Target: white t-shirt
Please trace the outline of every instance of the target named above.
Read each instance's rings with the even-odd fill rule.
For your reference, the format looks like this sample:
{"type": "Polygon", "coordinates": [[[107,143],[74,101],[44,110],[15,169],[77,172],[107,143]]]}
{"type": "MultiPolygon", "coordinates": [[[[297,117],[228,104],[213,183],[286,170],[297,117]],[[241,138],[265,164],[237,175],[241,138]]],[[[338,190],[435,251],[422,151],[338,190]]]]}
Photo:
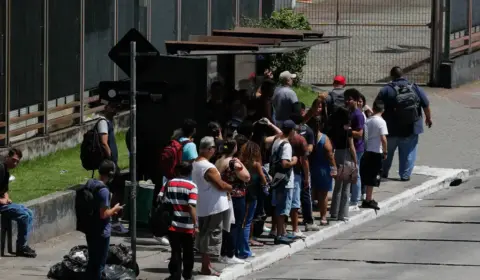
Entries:
{"type": "Polygon", "coordinates": [[[216,187],[210,184],[204,177],[205,173],[212,168],[218,172],[215,166],[207,160],[197,161],[199,162],[194,161],[192,167],[193,167],[192,174],[192,181],[197,185],[198,191],[198,197],[197,204],[196,208],[197,216],[203,217],[219,213],[229,209],[229,204],[226,192],[219,191],[216,187]]]}
{"type": "MultiPolygon", "coordinates": [[[[283,145],[283,149],[281,155],[281,160],[286,160],[291,161],[293,153],[292,152],[292,147],[290,143],[285,139],[276,139],[273,144],[272,147],[272,156],[276,153],[279,148],[281,143],[286,141],[286,143],[287,144],[283,145]]],[[[293,169],[292,167],[290,176],[290,180],[289,182],[285,188],[289,189],[293,189],[294,187],[294,178],[293,169]]]]}
{"type": "Polygon", "coordinates": [[[367,141],[367,146],[366,150],[370,152],[379,153],[383,153],[381,142],[381,135],[388,135],[387,125],[384,119],[380,116],[376,115],[369,118],[365,124],[367,141]]]}

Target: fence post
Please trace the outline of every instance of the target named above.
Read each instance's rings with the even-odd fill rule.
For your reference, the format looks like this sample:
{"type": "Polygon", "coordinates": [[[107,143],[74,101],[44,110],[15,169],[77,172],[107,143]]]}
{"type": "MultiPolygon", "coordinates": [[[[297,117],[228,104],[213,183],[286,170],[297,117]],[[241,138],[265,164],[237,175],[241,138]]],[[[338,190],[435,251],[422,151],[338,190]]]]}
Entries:
{"type": "Polygon", "coordinates": [[[207,34],[209,37],[212,33],[212,0],[207,0],[207,34]]]}
{"type": "Polygon", "coordinates": [[[468,42],[469,46],[468,49],[468,54],[471,54],[472,50],[472,42],[473,16],[473,0],[468,0],[467,9],[468,23],[468,30],[467,28],[468,36],[468,42]]]}
{"type": "Polygon", "coordinates": [[[451,0],[445,0],[445,7],[444,11],[445,15],[444,32],[444,56],[443,54],[444,61],[448,61],[450,58],[450,44],[451,24],[451,0]]]}
{"type": "Polygon", "coordinates": [[[259,12],[259,20],[262,20],[263,14],[263,10],[262,12],[263,8],[263,0],[259,0],[258,3],[259,1],[259,8],[258,6],[259,12]]]}
{"type": "Polygon", "coordinates": [[[182,28],[181,30],[182,24],[182,0],[177,0],[177,41],[181,41],[182,35],[182,28]]]}
{"type": "Polygon", "coordinates": [[[235,3],[235,26],[240,26],[240,1],[242,0],[236,0],[235,3]]]}
{"type": "Polygon", "coordinates": [[[85,76],[85,43],[84,45],[85,39],[85,0],[81,0],[80,3],[80,76],[79,95],[79,99],[80,103],[79,108],[79,117],[78,124],[82,125],[84,121],[84,94],[85,88],[84,84],[85,76]]]}
{"type": "Polygon", "coordinates": [[[44,40],[43,45],[43,100],[42,108],[38,109],[43,110],[43,116],[39,118],[42,123],[43,121],[43,128],[39,130],[40,134],[44,135],[48,135],[48,103],[49,99],[48,95],[49,91],[49,35],[49,0],[44,0],[44,13],[43,36],[44,40]]]}
{"type": "Polygon", "coordinates": [[[442,23],[443,16],[442,11],[442,0],[432,0],[431,23],[430,53],[430,75],[429,82],[430,86],[436,86],[438,83],[438,75],[440,63],[442,56],[442,30],[443,32],[442,23]]]}
{"type": "Polygon", "coordinates": [[[152,33],[152,26],[151,22],[152,18],[152,9],[151,0],[147,0],[147,38],[150,42],[152,39],[151,37],[152,33]]]}
{"type": "Polygon", "coordinates": [[[9,131],[10,123],[10,80],[10,73],[11,75],[10,66],[10,61],[11,39],[11,0],[6,0],[6,14],[5,21],[6,19],[5,31],[5,39],[6,37],[5,44],[6,48],[5,53],[5,69],[6,67],[5,76],[5,137],[4,142],[6,147],[8,147],[10,143],[10,129],[9,131]]]}

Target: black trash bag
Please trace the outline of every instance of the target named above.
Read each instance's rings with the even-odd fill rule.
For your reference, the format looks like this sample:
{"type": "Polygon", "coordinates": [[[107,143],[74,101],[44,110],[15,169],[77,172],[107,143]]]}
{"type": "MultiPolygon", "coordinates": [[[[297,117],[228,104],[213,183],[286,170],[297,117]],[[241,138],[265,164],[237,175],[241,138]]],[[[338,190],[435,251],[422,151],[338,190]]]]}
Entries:
{"type": "Polygon", "coordinates": [[[86,272],[88,260],[88,247],[84,245],[74,246],[69,252],[68,255],[64,256],[64,260],[62,261],[63,275],[64,279],[83,279],[86,272]],[[84,257],[78,257],[78,255],[82,255],[82,253],[84,257]]]}
{"type": "Polygon", "coordinates": [[[133,264],[132,253],[129,247],[123,244],[118,244],[120,245],[111,244],[113,245],[110,245],[109,251],[107,259],[107,264],[110,265],[120,265],[133,270],[137,277],[139,274],[139,268],[138,263],[133,264]]]}
{"type": "Polygon", "coordinates": [[[47,275],[48,278],[51,279],[61,280],[66,279],[65,276],[65,272],[61,262],[59,262],[51,267],[47,275]]]}
{"type": "Polygon", "coordinates": [[[103,275],[102,280],[135,280],[137,275],[135,273],[132,269],[129,269],[121,265],[107,265],[105,267],[103,275]]]}

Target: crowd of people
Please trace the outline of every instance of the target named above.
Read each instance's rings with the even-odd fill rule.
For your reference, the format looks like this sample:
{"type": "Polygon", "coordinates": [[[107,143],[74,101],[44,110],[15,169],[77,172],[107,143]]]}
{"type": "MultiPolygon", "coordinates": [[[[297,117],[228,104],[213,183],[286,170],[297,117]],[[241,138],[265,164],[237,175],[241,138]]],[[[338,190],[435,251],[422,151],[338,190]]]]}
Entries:
{"type": "MultiPolygon", "coordinates": [[[[304,226],[304,231],[317,231],[333,220],[348,221],[349,212],[360,207],[380,210],[372,192],[389,174],[395,149],[399,149],[399,176],[402,181],[410,180],[415,162],[419,135],[423,132],[423,122],[431,128],[432,122],[428,98],[421,88],[405,79],[401,68],[395,66],[390,73],[392,81],[383,87],[370,108],[364,95],[355,88],[347,88],[346,77],[334,76],[332,91],[320,92],[311,105],[299,101],[293,87],[296,75],[286,70],[279,75],[277,85],[271,71],[266,70],[263,77],[252,76],[251,90],[242,90],[227,94],[225,86],[219,80],[211,84],[208,105],[208,118],[207,135],[195,144],[196,122],[190,119],[184,120],[184,125],[173,133],[172,141],[162,155],[173,160],[174,166],[164,166],[164,185],[157,195],[172,206],[172,217],[167,236],[157,236],[172,247],[169,266],[170,279],[192,279],[195,249],[202,257],[201,275],[220,275],[211,265],[211,256],[217,256],[222,263],[239,264],[256,255],[251,248],[265,245],[258,238],[265,233],[277,244],[289,244],[305,236],[299,227],[304,226]],[[314,220],[313,209],[318,209],[320,218],[318,223],[314,220]],[[333,191],[329,215],[328,210],[328,194],[333,191]],[[271,217],[271,229],[265,226],[266,217],[271,217]],[[292,227],[290,232],[285,228],[289,219],[292,227]],[[180,154],[172,155],[177,147],[180,154]]],[[[87,234],[89,253],[98,257],[89,260],[88,272],[92,279],[100,279],[111,232],[124,234],[128,232],[119,222],[124,183],[119,183],[119,169],[116,162],[118,157],[114,135],[113,120],[117,107],[108,104],[104,115],[94,128],[108,159],[99,166],[99,178],[91,183],[102,190],[97,196],[100,205],[98,226],[101,230],[94,235],[87,234]]],[[[25,207],[12,203],[8,195],[8,171],[16,166],[22,157],[21,151],[14,149],[0,163],[0,213],[18,222],[17,255],[35,258],[36,254],[27,244],[33,214],[25,207]]]]}
{"type": "Polygon", "coordinates": [[[395,149],[399,149],[399,176],[402,181],[409,181],[414,167],[418,137],[423,131],[423,119],[429,128],[432,124],[429,102],[423,89],[405,79],[401,68],[395,66],[390,73],[392,81],[383,87],[370,108],[364,95],[354,88],[346,88],[346,77],[335,76],[332,91],[319,94],[309,108],[299,100],[292,86],[296,75],[287,71],[280,73],[278,87],[268,69],[263,78],[251,92],[241,91],[228,95],[221,82],[214,82],[211,87],[211,97],[208,103],[210,121],[207,128],[207,135],[200,140],[198,150],[193,142],[195,121],[186,119],[184,128],[177,130],[172,139],[189,140],[183,147],[184,155],[178,169],[180,178],[166,179],[164,189],[159,195],[166,195],[166,201],[174,205],[174,217],[168,238],[171,242],[172,252],[169,268],[172,279],[191,279],[194,247],[202,256],[201,275],[220,275],[211,265],[211,256],[218,256],[221,263],[240,264],[255,256],[252,247],[265,245],[257,239],[266,232],[275,244],[289,244],[305,236],[300,229],[300,212],[305,231],[316,231],[333,220],[348,221],[349,212],[358,208],[380,209],[373,196],[374,188],[379,187],[383,178],[387,178],[395,149]],[[313,217],[314,203],[318,206],[320,220],[317,225],[313,217]],[[328,217],[328,193],[333,190],[330,212],[328,217]],[[272,217],[272,225],[270,229],[265,226],[266,217],[272,217]],[[287,232],[286,223],[290,219],[292,231],[287,232]]]}

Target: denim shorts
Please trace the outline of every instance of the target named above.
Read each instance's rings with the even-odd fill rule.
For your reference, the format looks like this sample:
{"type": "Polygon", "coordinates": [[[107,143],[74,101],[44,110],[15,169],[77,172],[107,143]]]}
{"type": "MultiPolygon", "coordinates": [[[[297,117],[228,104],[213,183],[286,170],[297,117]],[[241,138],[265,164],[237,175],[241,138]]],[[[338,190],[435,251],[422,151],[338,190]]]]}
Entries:
{"type": "Polygon", "coordinates": [[[292,207],[292,201],[293,189],[288,189],[284,187],[280,187],[275,189],[272,191],[272,204],[275,208],[275,214],[279,216],[281,215],[285,216],[289,216],[290,215],[290,211],[292,207]]]}
{"type": "Polygon", "coordinates": [[[292,194],[292,199],[291,208],[294,209],[300,209],[301,207],[301,192],[303,185],[303,176],[300,174],[294,174],[294,186],[292,194]]]}

